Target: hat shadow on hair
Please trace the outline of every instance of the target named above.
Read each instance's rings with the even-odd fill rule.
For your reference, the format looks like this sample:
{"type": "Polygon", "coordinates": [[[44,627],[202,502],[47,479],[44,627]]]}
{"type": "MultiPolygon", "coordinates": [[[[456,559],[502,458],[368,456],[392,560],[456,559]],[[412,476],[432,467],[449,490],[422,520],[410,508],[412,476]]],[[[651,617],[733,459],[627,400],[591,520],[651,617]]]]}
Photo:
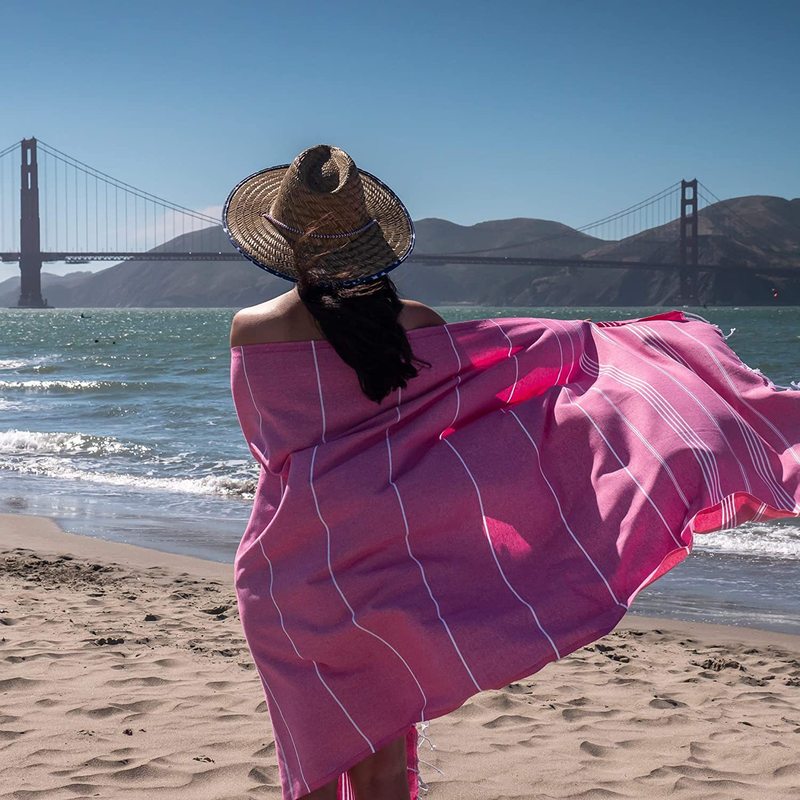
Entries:
{"type": "MultiPolygon", "coordinates": [[[[291,245],[295,255],[295,266],[298,277],[307,279],[317,277],[320,281],[349,283],[353,277],[352,253],[348,242],[333,245],[329,240],[300,237],[291,245]],[[308,268],[312,267],[312,275],[308,275],[308,268]]],[[[392,264],[396,259],[396,253],[387,242],[379,226],[375,226],[359,235],[360,244],[369,255],[369,261],[377,266],[378,270],[371,278],[376,279],[386,273],[379,270],[381,265],[392,264]]]]}

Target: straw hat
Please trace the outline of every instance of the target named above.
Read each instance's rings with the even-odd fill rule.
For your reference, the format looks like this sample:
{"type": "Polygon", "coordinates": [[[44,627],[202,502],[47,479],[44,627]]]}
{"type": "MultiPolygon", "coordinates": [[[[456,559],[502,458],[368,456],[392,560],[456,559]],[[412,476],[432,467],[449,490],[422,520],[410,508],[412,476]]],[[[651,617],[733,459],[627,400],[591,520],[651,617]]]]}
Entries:
{"type": "Polygon", "coordinates": [[[230,193],[223,211],[224,228],[237,250],[260,268],[286,279],[297,281],[304,261],[297,262],[295,247],[299,242],[305,257],[312,256],[315,266],[329,275],[331,283],[350,285],[379,278],[400,264],[410,253],[414,244],[413,223],[404,205],[388,187],[373,175],[357,168],[351,157],[339,147],[318,145],[304,151],[290,164],[268,168],[245,178],[230,193]]]}

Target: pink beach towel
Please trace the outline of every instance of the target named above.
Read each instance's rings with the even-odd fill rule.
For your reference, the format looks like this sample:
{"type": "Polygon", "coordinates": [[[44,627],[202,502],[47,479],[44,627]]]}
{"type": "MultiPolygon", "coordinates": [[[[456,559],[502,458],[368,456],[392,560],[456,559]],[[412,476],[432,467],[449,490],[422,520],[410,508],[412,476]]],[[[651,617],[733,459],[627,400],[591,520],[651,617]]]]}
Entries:
{"type": "Polygon", "coordinates": [[[405,733],[411,796],[417,798],[416,723],[449,713],[482,689],[501,688],[611,632],[642,589],[688,556],[694,534],[734,527],[748,521],[800,515],[800,391],[781,389],[740,361],[717,327],[674,311],[615,323],[522,318],[468,321],[414,330],[408,335],[416,355],[430,362],[408,386],[375,405],[361,393],[355,374],[325,341],[245,345],[232,349],[232,388],[239,419],[251,451],[262,467],[252,514],[235,558],[235,580],[243,628],[263,685],[274,732],[284,799],[294,800],[338,777],[340,799],[353,795],[343,771],[405,733]]]}

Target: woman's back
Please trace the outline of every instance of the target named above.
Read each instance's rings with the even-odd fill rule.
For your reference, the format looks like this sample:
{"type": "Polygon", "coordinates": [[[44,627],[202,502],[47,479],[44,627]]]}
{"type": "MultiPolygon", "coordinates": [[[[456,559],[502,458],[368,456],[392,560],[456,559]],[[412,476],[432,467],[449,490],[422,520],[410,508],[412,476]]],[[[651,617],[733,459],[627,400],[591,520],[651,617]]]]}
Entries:
{"type": "MultiPolygon", "coordinates": [[[[240,310],[235,316],[232,323],[230,343],[232,347],[259,343],[321,340],[325,339],[313,316],[301,300],[297,290],[293,289],[273,299],[257,305],[240,310]]],[[[402,300],[402,309],[398,317],[399,324],[406,330],[445,324],[445,320],[431,308],[419,302],[411,300],[402,300]]]]}
{"type": "Polygon", "coordinates": [[[800,515],[800,421],[796,392],[781,392],[738,360],[716,328],[676,310],[645,318],[606,322],[531,318],[475,320],[449,323],[420,302],[401,301],[388,274],[408,256],[415,240],[410,215],[391,190],[339,149],[322,144],[301,153],[291,164],[261,170],[240,183],[226,201],[224,224],[235,246],[258,266],[296,283],[289,293],[236,314],[231,328],[232,392],[242,431],[261,468],[250,518],[235,557],[235,580],[241,621],[264,691],[274,729],[284,800],[362,797],[418,798],[415,724],[450,712],[481,689],[498,688],[530,674],[612,630],[640,591],[689,555],[694,535],[747,522],[800,515]]]}
{"type": "Polygon", "coordinates": [[[232,350],[232,389],[243,432],[262,468],[251,517],[235,557],[235,579],[242,623],[262,680],[282,759],[285,799],[301,797],[399,737],[409,736],[408,775],[416,768],[413,725],[449,712],[481,689],[497,688],[543,667],[611,631],[643,588],[687,557],[695,534],[800,513],[797,392],[778,392],[741,364],[714,327],[673,311],[647,318],[610,322],[517,318],[461,321],[409,333],[410,345],[431,366],[376,404],[361,393],[355,376],[329,343],[318,340],[244,343],[232,350]]]}

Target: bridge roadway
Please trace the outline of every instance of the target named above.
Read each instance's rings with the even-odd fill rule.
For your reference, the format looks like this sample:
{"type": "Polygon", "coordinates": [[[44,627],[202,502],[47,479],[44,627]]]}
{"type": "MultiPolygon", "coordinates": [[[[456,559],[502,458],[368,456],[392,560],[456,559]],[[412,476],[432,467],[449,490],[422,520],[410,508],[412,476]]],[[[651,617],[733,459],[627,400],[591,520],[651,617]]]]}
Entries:
{"type": "MultiPolygon", "coordinates": [[[[668,272],[690,271],[728,273],[743,271],[765,276],[800,276],[800,265],[764,265],[760,266],[699,264],[695,267],[673,262],[660,263],[595,259],[567,258],[546,258],[462,255],[458,254],[432,254],[414,253],[408,260],[417,264],[434,265],[443,264],[548,267],[560,268],[564,267],[580,269],[633,269],[668,272]]],[[[91,261],[179,261],[186,260],[209,261],[238,261],[244,258],[236,252],[184,252],[180,253],[161,251],[131,252],[120,251],[116,252],[41,252],[42,262],[62,262],[81,264],[91,261]]],[[[7,263],[19,262],[20,252],[0,252],[0,261],[7,263]]]]}

